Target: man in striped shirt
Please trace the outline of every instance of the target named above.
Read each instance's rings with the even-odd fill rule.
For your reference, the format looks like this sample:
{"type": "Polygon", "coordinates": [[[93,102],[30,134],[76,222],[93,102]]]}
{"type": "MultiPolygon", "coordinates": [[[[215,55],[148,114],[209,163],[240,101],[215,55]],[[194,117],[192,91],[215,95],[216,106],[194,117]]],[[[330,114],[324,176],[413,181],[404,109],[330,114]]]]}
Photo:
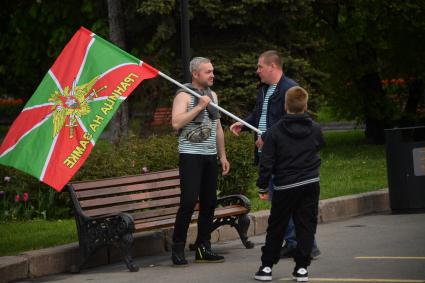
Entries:
{"type": "MultiPolygon", "coordinates": [[[[263,134],[261,136],[256,134],[255,139],[255,162],[258,163],[258,154],[261,150],[265,133],[268,129],[282,118],[284,114],[285,94],[288,89],[298,84],[285,75],[283,71],[283,63],[281,55],[276,51],[270,50],[264,52],[259,56],[257,66],[257,74],[261,81],[261,83],[254,110],[243,120],[261,130],[263,134]]],[[[235,135],[239,135],[240,131],[244,128],[243,123],[237,122],[231,125],[230,129],[235,135]]]]}
{"type": "Polygon", "coordinates": [[[180,207],[177,213],[174,228],[172,252],[172,260],[175,266],[188,265],[184,252],[188,229],[196,203],[199,199],[200,209],[199,209],[197,245],[195,257],[195,262],[224,262],[224,257],[216,254],[211,250],[210,241],[214,212],[217,200],[216,192],[217,184],[217,158],[220,162],[223,176],[229,172],[230,166],[226,156],[223,131],[218,111],[209,104],[211,100],[218,104],[217,95],[209,88],[213,85],[214,75],[214,69],[209,59],[201,57],[194,57],[190,63],[190,70],[192,74],[192,83],[185,85],[202,96],[198,99],[183,89],[178,89],[173,103],[172,116],[172,125],[174,129],[179,130],[179,167],[181,191],[180,207]]]}
{"type": "MultiPolygon", "coordinates": [[[[281,119],[285,114],[284,106],[285,104],[285,94],[288,89],[298,84],[285,75],[283,69],[283,61],[281,56],[276,50],[269,50],[264,52],[259,56],[257,66],[257,73],[261,81],[260,89],[256,101],[254,109],[244,120],[248,123],[256,127],[262,132],[261,136],[254,133],[255,141],[255,163],[258,163],[258,161],[266,131],[281,119]]],[[[293,257],[297,244],[294,225],[291,217],[284,239],[285,243],[281,250],[281,257],[293,257]]],[[[239,135],[244,126],[239,121],[231,125],[230,129],[235,135],[239,135]]],[[[312,255],[313,259],[320,254],[316,241],[315,240],[312,255]]],[[[271,180],[269,188],[271,200],[273,194],[273,180],[271,180]]]]}

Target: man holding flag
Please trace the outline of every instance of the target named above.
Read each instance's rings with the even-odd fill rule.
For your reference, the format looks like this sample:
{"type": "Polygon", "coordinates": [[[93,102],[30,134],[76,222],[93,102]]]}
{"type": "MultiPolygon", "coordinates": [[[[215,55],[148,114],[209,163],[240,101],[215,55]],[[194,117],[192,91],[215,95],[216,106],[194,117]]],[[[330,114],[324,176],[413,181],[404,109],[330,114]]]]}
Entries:
{"type": "Polygon", "coordinates": [[[221,163],[223,176],[229,172],[230,166],[225,153],[224,134],[221,126],[219,111],[231,117],[261,135],[261,131],[217,105],[217,95],[210,89],[214,78],[213,67],[209,59],[198,57],[193,59],[190,64],[192,83],[184,85],[122,50],[83,27],[81,27],[66,45],[20,114],[15,120],[0,147],[0,164],[13,167],[31,175],[60,192],[84,163],[104,129],[120,105],[143,80],[152,78],[158,75],[180,87],[174,100],[172,116],[172,126],[179,131],[179,140],[181,191],[180,207],[176,217],[172,260],[175,265],[185,265],[184,249],[189,223],[199,197],[200,207],[196,256],[196,262],[221,262],[225,259],[211,251],[210,242],[210,235],[216,203],[217,171],[217,154],[221,163]]]}
{"type": "Polygon", "coordinates": [[[188,264],[184,254],[184,249],[187,237],[187,232],[195,206],[199,198],[200,207],[197,233],[195,262],[223,262],[224,258],[211,251],[210,239],[214,213],[217,199],[216,195],[217,179],[217,154],[222,167],[222,174],[225,175],[229,172],[230,166],[225,153],[224,135],[218,110],[210,104],[211,101],[217,104],[217,96],[210,88],[213,84],[213,67],[209,59],[201,57],[194,57],[190,63],[190,71],[192,75],[192,83],[184,85],[202,96],[198,98],[190,94],[184,89],[179,89],[173,102],[172,117],[172,127],[179,131],[179,164],[181,193],[180,206],[176,216],[173,238],[172,255],[172,260],[174,264],[179,266],[188,264]]]}

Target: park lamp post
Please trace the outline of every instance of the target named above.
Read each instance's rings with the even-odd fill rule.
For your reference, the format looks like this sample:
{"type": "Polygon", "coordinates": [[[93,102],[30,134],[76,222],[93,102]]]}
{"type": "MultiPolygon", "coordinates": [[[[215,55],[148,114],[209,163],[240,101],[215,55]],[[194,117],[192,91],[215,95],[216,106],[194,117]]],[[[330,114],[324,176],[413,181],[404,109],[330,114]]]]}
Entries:
{"type": "Polygon", "coordinates": [[[181,14],[181,47],[183,74],[183,81],[187,83],[191,82],[191,76],[189,68],[190,54],[190,32],[189,25],[188,4],[188,0],[180,0],[181,14]]]}

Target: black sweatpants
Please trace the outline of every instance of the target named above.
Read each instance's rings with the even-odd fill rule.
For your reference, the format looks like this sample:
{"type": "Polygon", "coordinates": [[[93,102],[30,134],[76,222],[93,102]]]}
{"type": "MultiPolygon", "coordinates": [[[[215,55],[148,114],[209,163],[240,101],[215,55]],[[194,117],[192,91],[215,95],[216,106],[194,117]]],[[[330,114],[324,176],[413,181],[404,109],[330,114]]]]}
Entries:
{"type": "Polygon", "coordinates": [[[262,265],[271,267],[279,261],[280,257],[280,249],[283,243],[284,234],[286,230],[291,214],[293,217],[298,243],[294,258],[295,262],[298,267],[305,267],[309,266],[311,261],[310,257],[317,225],[318,205],[320,191],[320,187],[319,183],[313,183],[294,188],[282,190],[275,190],[273,194],[272,205],[270,215],[268,221],[266,240],[265,244],[262,248],[262,258],[261,256],[262,265]]]}
{"type": "Polygon", "coordinates": [[[173,243],[186,243],[187,232],[196,203],[199,197],[200,207],[198,222],[198,240],[202,243],[208,244],[211,238],[211,231],[215,208],[217,201],[216,191],[217,183],[217,155],[181,154],[180,155],[179,165],[181,193],[180,206],[177,213],[174,228],[173,243]]]}

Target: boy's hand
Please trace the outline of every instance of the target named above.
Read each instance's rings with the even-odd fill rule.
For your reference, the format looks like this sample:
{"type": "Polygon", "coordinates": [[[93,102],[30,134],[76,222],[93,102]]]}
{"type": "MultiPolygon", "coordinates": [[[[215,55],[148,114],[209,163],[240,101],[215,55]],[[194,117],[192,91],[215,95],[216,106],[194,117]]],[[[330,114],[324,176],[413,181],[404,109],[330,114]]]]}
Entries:
{"type": "Polygon", "coordinates": [[[260,193],[259,194],[259,198],[262,200],[268,200],[269,198],[269,194],[267,193],[262,193],[264,194],[260,193]]]}

